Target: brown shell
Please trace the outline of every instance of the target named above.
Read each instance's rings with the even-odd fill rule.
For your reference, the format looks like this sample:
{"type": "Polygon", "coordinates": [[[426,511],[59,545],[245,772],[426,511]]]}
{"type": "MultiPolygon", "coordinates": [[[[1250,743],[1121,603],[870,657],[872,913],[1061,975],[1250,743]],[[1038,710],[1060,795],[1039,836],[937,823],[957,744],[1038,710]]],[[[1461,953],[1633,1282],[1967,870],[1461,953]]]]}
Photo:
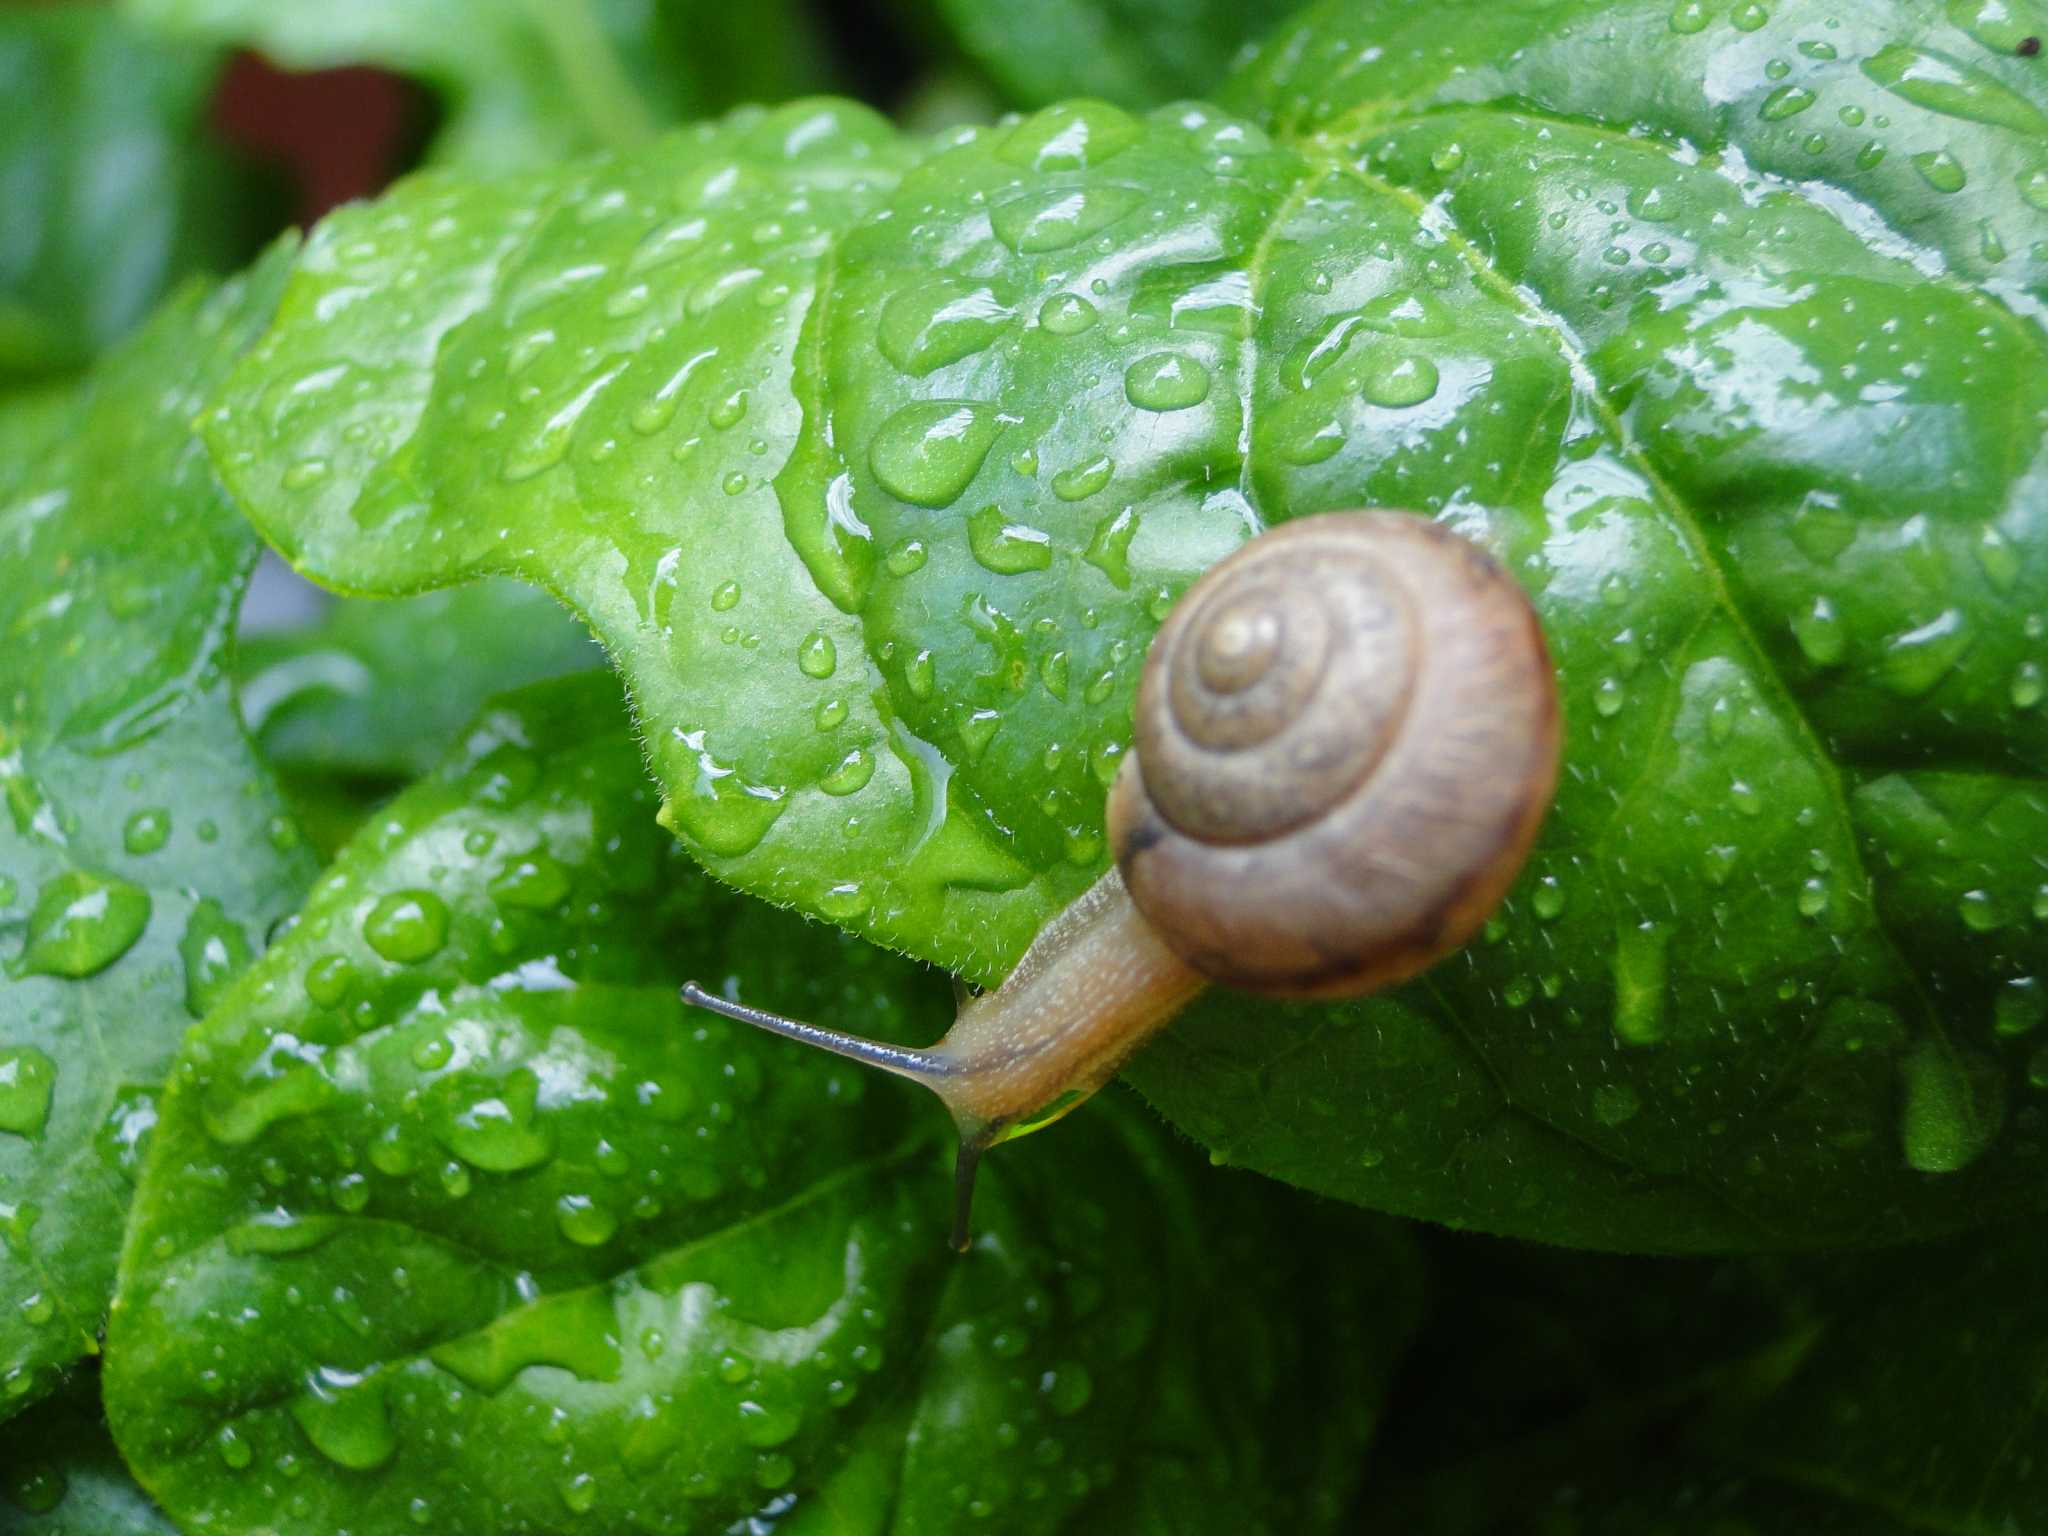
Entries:
{"type": "Polygon", "coordinates": [[[1555,678],[1539,623],[1523,591],[1488,554],[1456,534],[1416,515],[1376,511],[1311,516],[1269,530],[1206,572],[1170,614],[1153,643],[1137,696],[1134,746],[1111,789],[1107,828],[1123,878],[1138,909],[1190,966],[1215,981],[1248,991],[1303,996],[1353,995],[1402,981],[1464,942],[1500,900],[1522,866],[1554,790],[1561,737],[1555,678]]]}

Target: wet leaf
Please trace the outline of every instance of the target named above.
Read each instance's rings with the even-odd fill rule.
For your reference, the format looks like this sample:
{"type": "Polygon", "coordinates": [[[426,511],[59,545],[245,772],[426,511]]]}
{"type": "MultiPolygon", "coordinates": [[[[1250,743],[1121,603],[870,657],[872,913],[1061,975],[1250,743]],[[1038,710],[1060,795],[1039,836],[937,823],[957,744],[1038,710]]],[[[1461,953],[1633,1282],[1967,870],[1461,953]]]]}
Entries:
{"type": "Polygon", "coordinates": [[[515,694],[488,712],[444,766],[381,813],[322,879],[296,924],[186,1041],[142,1180],[108,1342],[107,1394],[119,1442],[144,1482],[185,1526],[252,1534],[274,1523],[469,1532],[723,1531],[751,1517],[799,1531],[1335,1529],[1409,1313],[1413,1276],[1397,1233],[1317,1213],[1272,1184],[1196,1168],[1129,1099],[1090,1108],[1041,1158],[1013,1158],[987,1175],[971,1254],[947,1251],[950,1127],[910,1088],[679,1006],[677,976],[861,1020],[885,1037],[924,1034],[951,1008],[942,976],[713,885],[651,827],[656,800],[610,678],[594,673],[515,694]]]}
{"type": "Polygon", "coordinates": [[[1532,590],[1561,668],[1570,733],[1563,791],[1531,869],[1483,939],[1418,985],[1372,1003],[1289,1009],[1215,993],[1132,1069],[1142,1091],[1222,1156],[1323,1192],[1398,1211],[1591,1246],[1704,1250],[1900,1239],[2037,1206],[2043,1186],[2033,998],[2048,969],[2041,638],[2048,588],[2040,514],[2048,478],[2048,211],[2030,127],[2048,88],[1989,11],[1870,6],[1832,30],[1794,6],[1723,11],[1610,0],[1517,7],[1320,5],[1255,57],[1226,94],[1246,118],[1195,106],[1139,118],[1087,101],[927,145],[901,141],[855,109],[799,105],[521,181],[420,180],[316,234],[277,325],[236,372],[205,432],[255,520],[319,580],[380,592],[516,571],[563,595],[620,659],[675,826],[720,877],[988,982],[1105,866],[1101,797],[1127,746],[1130,692],[1157,621],[1200,570],[1269,522],[1371,503],[1430,512],[1493,549],[1532,590]],[[1954,78],[1901,65],[1906,47],[1952,61],[1954,78]]]}
{"type": "Polygon", "coordinates": [[[256,539],[226,502],[188,425],[197,404],[268,312],[290,257],[285,252],[214,295],[189,294],[104,361],[73,400],[43,401],[0,433],[21,451],[0,457],[0,678],[0,1417],[22,1408],[78,1357],[95,1352],[133,1177],[156,1113],[155,1093],[181,1033],[297,902],[314,870],[296,827],[242,734],[224,669],[240,590],[256,557],[256,539]]]}

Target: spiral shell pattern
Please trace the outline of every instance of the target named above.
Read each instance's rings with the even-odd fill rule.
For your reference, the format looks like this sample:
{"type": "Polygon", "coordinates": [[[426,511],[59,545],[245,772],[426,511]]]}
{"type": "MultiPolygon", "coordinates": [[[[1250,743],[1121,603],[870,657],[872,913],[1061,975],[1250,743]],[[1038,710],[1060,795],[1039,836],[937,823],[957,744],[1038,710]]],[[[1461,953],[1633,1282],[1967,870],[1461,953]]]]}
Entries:
{"type": "Polygon", "coordinates": [[[1134,745],[1111,791],[1107,824],[1124,881],[1139,910],[1183,960],[1211,979],[1248,991],[1305,996],[1351,995],[1399,982],[1462,943],[1497,904],[1522,866],[1555,786],[1560,729],[1554,673],[1536,616],[1519,586],[1479,547],[1420,516],[1376,511],[1310,516],[1269,530],[1212,568],[1185,595],[1156,636],[1137,695],[1134,745]]]}

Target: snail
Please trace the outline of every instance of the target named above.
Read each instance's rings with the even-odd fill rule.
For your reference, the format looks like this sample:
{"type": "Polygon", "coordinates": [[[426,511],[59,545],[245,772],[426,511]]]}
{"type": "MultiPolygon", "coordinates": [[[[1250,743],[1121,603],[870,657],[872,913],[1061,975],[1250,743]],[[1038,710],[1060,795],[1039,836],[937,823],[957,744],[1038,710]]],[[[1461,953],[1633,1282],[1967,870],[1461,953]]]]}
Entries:
{"type": "Polygon", "coordinates": [[[1110,788],[1106,817],[1113,867],[1043,929],[999,988],[964,1000],[952,1029],[932,1048],[895,1047],[784,1018],[685,985],[685,1001],[917,1081],[937,1092],[960,1129],[953,1246],[965,1249],[975,1172],[987,1148],[1051,1122],[1095,1091],[1209,983],[1273,997],[1328,998],[1362,995],[1408,979],[1464,943],[1499,903],[1524,862],[1555,787],[1561,733],[1554,676],[1539,622],[1521,588],[1479,547],[1421,516],[1373,510],[1309,516],[1265,531],[1204,573],[1169,614],[1149,650],[1136,697],[1133,745],[1110,788]]]}

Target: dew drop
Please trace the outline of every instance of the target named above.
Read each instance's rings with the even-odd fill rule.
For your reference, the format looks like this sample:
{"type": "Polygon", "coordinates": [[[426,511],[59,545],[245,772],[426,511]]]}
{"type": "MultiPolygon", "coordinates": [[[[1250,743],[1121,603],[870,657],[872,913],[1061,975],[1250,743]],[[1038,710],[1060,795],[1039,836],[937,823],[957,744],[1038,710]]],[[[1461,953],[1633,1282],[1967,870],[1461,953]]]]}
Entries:
{"type": "Polygon", "coordinates": [[[1055,495],[1063,501],[1073,502],[1082,500],[1099,492],[1107,486],[1113,477],[1115,468],[1114,461],[1105,454],[1072,466],[1054,475],[1050,483],[1055,495]]]}
{"type": "Polygon", "coordinates": [[[15,976],[46,975],[77,979],[92,975],[113,964],[132,947],[146,929],[153,906],[148,892],[118,877],[102,876],[83,870],[69,870],[44,883],[29,919],[25,947],[9,969],[15,976]]]}
{"type": "Polygon", "coordinates": [[[565,1194],[556,1202],[557,1224],[564,1237],[570,1242],[583,1247],[599,1246],[609,1241],[617,1230],[617,1218],[610,1210],[587,1195],[565,1194]]]}
{"type": "Polygon", "coordinates": [[[1637,1090],[1626,1084],[1603,1084],[1596,1088],[1592,1096],[1592,1109],[1595,1119],[1601,1124],[1610,1128],[1617,1127],[1635,1118],[1640,1111],[1641,1103],[1637,1090]]]}
{"type": "Polygon", "coordinates": [[[447,941],[450,916],[446,905],[434,893],[418,889],[393,891],[378,900],[363,921],[363,936],[370,947],[387,960],[401,964],[416,964],[437,955],[447,941]]]}
{"type": "Polygon", "coordinates": [[[1782,121],[1801,114],[1813,106],[1819,97],[1812,89],[1798,85],[1784,85],[1773,91],[1766,97],[1759,110],[1759,116],[1766,121],[1782,121]]]}
{"type": "Polygon", "coordinates": [[[544,850],[535,851],[511,858],[489,884],[489,894],[498,905],[520,910],[540,912],[553,910],[568,898],[572,884],[569,870],[544,850]]]}
{"type": "Polygon", "coordinates": [[[2009,695],[2014,706],[2019,709],[2030,710],[2036,707],[2048,691],[2048,676],[2040,663],[2028,659],[2017,667],[2009,684],[2009,695]]]}
{"type": "Polygon", "coordinates": [[[1059,293],[1050,297],[1042,304],[1038,313],[1038,322],[1041,328],[1051,334],[1063,337],[1080,334],[1090,328],[1097,320],[1097,310],[1086,298],[1070,293],[1059,293]]]}
{"type": "Polygon", "coordinates": [[[910,575],[923,568],[928,558],[927,549],[923,542],[914,538],[904,540],[893,546],[884,559],[885,567],[890,574],[899,578],[910,575]]]}
{"type": "Polygon", "coordinates": [[[819,788],[828,795],[843,796],[854,794],[866,786],[873,776],[875,769],[875,756],[865,748],[855,748],[848,752],[835,767],[819,780],[819,788]]]}
{"type": "Polygon", "coordinates": [[[1207,398],[1212,382],[1209,370],[1199,361],[1176,352],[1158,352],[1139,358],[1125,372],[1125,394],[1131,404],[1141,409],[1163,413],[1191,408],[1207,398]]]}
{"type": "Polygon", "coordinates": [[[0,1131],[28,1138],[38,1137],[46,1124],[58,1074],[55,1062],[42,1050],[33,1046],[0,1046],[0,1131]]]}
{"type": "Polygon", "coordinates": [[[172,825],[170,813],[164,808],[144,808],[133,812],[126,820],[123,830],[123,845],[126,852],[133,856],[145,856],[161,849],[168,840],[172,825]]]}
{"type": "Polygon", "coordinates": [[[1053,562],[1050,536],[1038,528],[1009,520],[999,506],[991,504],[972,514],[967,521],[970,550],[977,563],[992,573],[1006,575],[1046,569],[1053,562]]]}
{"type": "Polygon", "coordinates": [[[1664,1037],[1668,960],[1669,930],[1657,924],[1648,923],[1620,928],[1613,953],[1614,1003],[1611,1026],[1615,1038],[1623,1044],[1641,1046],[1657,1043],[1664,1037]]]}
{"type": "Polygon", "coordinates": [[[228,918],[218,901],[208,897],[195,905],[178,944],[185,977],[184,1005],[193,1019],[203,1018],[253,958],[253,948],[240,926],[228,918]]]}
{"type": "Polygon", "coordinates": [[[1967,175],[1960,162],[1947,150],[1919,152],[1912,157],[1912,163],[1928,186],[1943,194],[1953,194],[1961,191],[1967,185],[1967,175]]]}
{"type": "Polygon", "coordinates": [[[1146,202],[1143,194],[1132,188],[1112,185],[1092,187],[1050,187],[1033,190],[996,206],[990,213],[991,228],[997,239],[1020,255],[1028,255],[1065,249],[1123,219],[1146,202]]]}
{"type": "Polygon", "coordinates": [[[902,501],[936,510],[953,504],[977,474],[1002,427],[992,408],[977,403],[958,401],[915,402],[898,410],[879,429],[869,450],[870,467],[883,488],[902,501]]]}
{"type": "Polygon", "coordinates": [[[1419,405],[1433,398],[1439,386],[1439,373],[1435,365],[1427,359],[1419,356],[1377,356],[1366,365],[1361,381],[1361,391],[1365,399],[1372,404],[1389,409],[1403,409],[1419,405]]]}
{"type": "Polygon", "coordinates": [[[832,676],[837,668],[837,648],[832,638],[819,630],[813,630],[799,644],[797,653],[798,667],[804,676],[821,681],[832,676]]]}
{"type": "Polygon", "coordinates": [[[324,1368],[317,1373],[306,1391],[292,1401],[290,1413],[319,1453],[335,1465],[354,1471],[370,1471],[382,1466],[396,1454],[397,1439],[389,1418],[383,1382],[379,1377],[363,1377],[334,1368],[324,1368]]]}

